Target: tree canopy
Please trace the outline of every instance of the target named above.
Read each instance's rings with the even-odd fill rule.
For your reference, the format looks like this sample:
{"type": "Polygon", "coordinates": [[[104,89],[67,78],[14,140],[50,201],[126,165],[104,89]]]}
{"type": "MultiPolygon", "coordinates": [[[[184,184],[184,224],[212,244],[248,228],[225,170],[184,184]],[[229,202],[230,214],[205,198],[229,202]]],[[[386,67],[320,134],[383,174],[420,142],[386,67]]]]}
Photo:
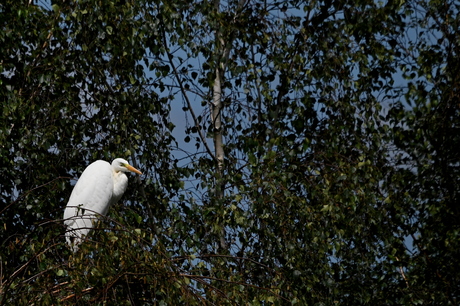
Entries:
{"type": "Polygon", "coordinates": [[[41,2],[4,0],[0,5],[0,172],[0,305],[25,304],[84,305],[88,304],[145,305],[261,305],[458,304],[460,296],[460,73],[459,3],[455,1],[334,1],[167,1],[135,0],[41,2]],[[140,178],[130,176],[128,191],[74,254],[65,246],[63,212],[76,179],[89,164],[98,159],[110,160],[121,156],[145,174],[140,178]]]}

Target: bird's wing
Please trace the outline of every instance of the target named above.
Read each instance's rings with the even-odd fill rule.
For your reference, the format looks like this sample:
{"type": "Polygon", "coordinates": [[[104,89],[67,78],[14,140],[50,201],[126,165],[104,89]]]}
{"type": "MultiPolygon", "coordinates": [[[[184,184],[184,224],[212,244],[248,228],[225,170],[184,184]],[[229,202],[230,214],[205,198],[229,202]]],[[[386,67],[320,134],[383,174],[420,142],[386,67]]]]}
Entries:
{"type": "Polygon", "coordinates": [[[112,169],[111,165],[107,162],[100,160],[91,164],[85,169],[74,188],[71,195],[64,213],[64,219],[68,219],[76,216],[85,215],[104,214],[107,210],[112,198],[113,190],[113,184],[112,169]]]}

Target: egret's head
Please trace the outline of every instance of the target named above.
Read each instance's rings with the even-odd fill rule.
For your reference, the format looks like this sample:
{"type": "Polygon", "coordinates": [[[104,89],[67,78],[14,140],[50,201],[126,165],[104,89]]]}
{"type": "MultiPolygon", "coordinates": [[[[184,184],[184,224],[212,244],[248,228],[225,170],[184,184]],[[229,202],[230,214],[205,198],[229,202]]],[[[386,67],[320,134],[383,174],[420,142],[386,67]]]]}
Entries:
{"type": "Polygon", "coordinates": [[[121,158],[118,158],[114,160],[113,159],[112,166],[115,171],[129,172],[128,171],[134,172],[138,174],[142,175],[142,172],[135,168],[130,165],[129,164],[126,160],[121,158]]]}

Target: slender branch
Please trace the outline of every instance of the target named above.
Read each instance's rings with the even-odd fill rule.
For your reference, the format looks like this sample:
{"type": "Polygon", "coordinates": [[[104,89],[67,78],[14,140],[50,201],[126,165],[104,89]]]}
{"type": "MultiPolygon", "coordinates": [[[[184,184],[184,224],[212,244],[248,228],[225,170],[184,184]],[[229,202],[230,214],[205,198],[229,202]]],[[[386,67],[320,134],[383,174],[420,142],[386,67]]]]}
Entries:
{"type": "Polygon", "coordinates": [[[33,188],[22,194],[17,197],[14,201],[7,205],[0,211],[0,215],[12,205],[18,201],[22,198],[26,196],[30,193],[37,189],[41,188],[50,184],[57,180],[64,179],[72,179],[69,177],[58,177],[48,182],[33,188]]]}
{"type": "Polygon", "coordinates": [[[0,296],[3,296],[3,292],[4,284],[7,282],[5,281],[4,283],[3,278],[4,280],[3,272],[3,261],[1,256],[0,259],[0,296]]]}
{"type": "MultiPolygon", "coordinates": [[[[283,297],[272,291],[272,288],[261,287],[259,286],[246,283],[242,282],[232,281],[208,276],[196,275],[192,275],[180,273],[180,276],[196,280],[202,279],[206,279],[224,282],[232,284],[241,285],[267,291],[276,296],[286,301],[290,301],[289,300],[283,297]]],[[[210,285],[207,283],[206,283],[206,284],[210,285]]]]}
{"type": "Polygon", "coordinates": [[[52,247],[56,245],[55,243],[54,245],[44,248],[40,251],[35,254],[24,264],[14,272],[11,275],[8,280],[3,283],[2,285],[3,289],[4,293],[1,300],[0,301],[0,305],[4,305],[7,295],[6,293],[16,277],[28,267],[32,261],[39,257],[39,256],[47,251],[52,247]]]}
{"type": "Polygon", "coordinates": [[[64,281],[64,282],[56,284],[56,285],[51,288],[50,289],[52,294],[56,294],[60,292],[60,287],[71,284],[71,282],[69,281],[64,281]]]}
{"type": "MultiPolygon", "coordinates": [[[[173,57],[170,52],[167,52],[168,60],[173,70],[175,78],[179,85],[181,93],[185,100],[188,108],[193,119],[195,126],[197,129],[200,138],[205,147],[206,150],[213,160],[216,160],[216,158],[209,147],[204,136],[198,120],[193,110],[191,103],[189,99],[185,88],[180,78],[176,67],[173,61],[173,57]]],[[[162,36],[163,42],[166,47],[167,43],[164,31],[162,36]]],[[[161,16],[159,16],[160,22],[164,27],[164,24],[161,16]]]]}
{"type": "MultiPolygon", "coordinates": [[[[206,258],[213,257],[228,258],[249,261],[255,264],[263,267],[269,270],[275,271],[272,268],[253,259],[245,257],[227,255],[223,254],[207,254],[205,255],[199,255],[194,257],[197,258],[206,258]]],[[[182,260],[186,259],[190,259],[190,256],[177,256],[172,259],[172,261],[182,260]]]]}
{"type": "MultiPolygon", "coordinates": [[[[61,299],[60,301],[62,302],[70,299],[77,296],[76,295],[74,292],[74,294],[68,295],[68,296],[61,299]]],[[[87,288],[81,291],[81,295],[89,293],[90,291],[94,289],[94,287],[89,287],[91,288],[87,288]]]]}
{"type": "MultiPolygon", "coordinates": [[[[403,267],[401,266],[398,267],[400,273],[402,276],[406,284],[407,288],[410,288],[408,280],[403,270],[403,267]]],[[[397,261],[400,261],[398,257],[395,257],[397,261]]]]}

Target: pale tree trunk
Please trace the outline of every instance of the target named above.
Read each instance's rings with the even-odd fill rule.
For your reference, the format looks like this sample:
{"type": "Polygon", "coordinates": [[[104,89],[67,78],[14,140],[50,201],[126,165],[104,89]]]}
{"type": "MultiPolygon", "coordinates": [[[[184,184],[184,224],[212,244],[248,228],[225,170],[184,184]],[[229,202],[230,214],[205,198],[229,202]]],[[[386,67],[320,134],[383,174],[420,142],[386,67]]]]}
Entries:
{"type": "MultiPolygon", "coordinates": [[[[221,202],[220,200],[224,198],[224,192],[225,182],[223,182],[224,159],[225,158],[223,132],[222,115],[224,107],[223,98],[223,80],[227,62],[229,58],[233,41],[234,33],[225,33],[229,35],[224,35],[220,29],[216,29],[215,35],[216,43],[216,51],[219,55],[218,59],[218,63],[216,63],[215,76],[213,87],[213,93],[211,107],[211,119],[212,121],[214,146],[216,163],[215,190],[216,201],[221,202]]],[[[225,224],[222,224],[222,227],[220,235],[220,246],[223,250],[228,248],[225,238],[225,224]]],[[[236,20],[239,11],[243,8],[247,0],[240,0],[235,17],[236,20]]],[[[219,12],[219,8],[220,0],[214,1],[216,12],[219,12]]]]}
{"type": "MultiPolygon", "coordinates": [[[[225,59],[223,56],[220,63],[218,63],[215,73],[215,77],[213,87],[213,100],[211,106],[211,117],[213,129],[213,135],[216,164],[215,187],[215,193],[216,201],[220,203],[223,198],[224,194],[224,182],[222,181],[222,177],[224,165],[224,160],[225,156],[224,147],[222,119],[223,106],[222,95],[222,80],[225,69],[225,59]]],[[[228,248],[225,236],[226,236],[225,229],[225,224],[222,224],[221,230],[219,235],[220,245],[220,249],[227,249],[228,248]]],[[[221,37],[221,33],[217,30],[216,34],[216,38],[219,42],[218,46],[224,48],[225,45],[221,37]]],[[[223,53],[229,53],[229,51],[223,50],[223,53]]]]}
{"type": "Polygon", "coordinates": [[[224,159],[225,155],[223,145],[224,145],[223,138],[222,115],[223,107],[224,107],[222,99],[222,84],[221,80],[225,64],[222,64],[222,70],[216,67],[216,76],[214,81],[213,90],[213,99],[211,107],[211,117],[213,128],[214,134],[213,136],[214,138],[215,156],[217,164],[217,169],[218,173],[222,173],[224,164],[224,159]]]}
{"type": "MultiPolygon", "coordinates": [[[[222,99],[222,85],[227,61],[229,57],[232,43],[231,35],[227,35],[227,41],[225,41],[224,35],[220,29],[216,29],[215,33],[216,47],[216,53],[219,54],[217,64],[216,62],[215,77],[213,87],[213,98],[211,108],[211,117],[214,135],[215,156],[217,164],[217,171],[221,174],[223,170],[225,154],[224,149],[222,119],[222,112],[224,107],[222,99]]],[[[214,3],[216,12],[219,12],[219,7],[220,1],[216,0],[214,3]]]]}

